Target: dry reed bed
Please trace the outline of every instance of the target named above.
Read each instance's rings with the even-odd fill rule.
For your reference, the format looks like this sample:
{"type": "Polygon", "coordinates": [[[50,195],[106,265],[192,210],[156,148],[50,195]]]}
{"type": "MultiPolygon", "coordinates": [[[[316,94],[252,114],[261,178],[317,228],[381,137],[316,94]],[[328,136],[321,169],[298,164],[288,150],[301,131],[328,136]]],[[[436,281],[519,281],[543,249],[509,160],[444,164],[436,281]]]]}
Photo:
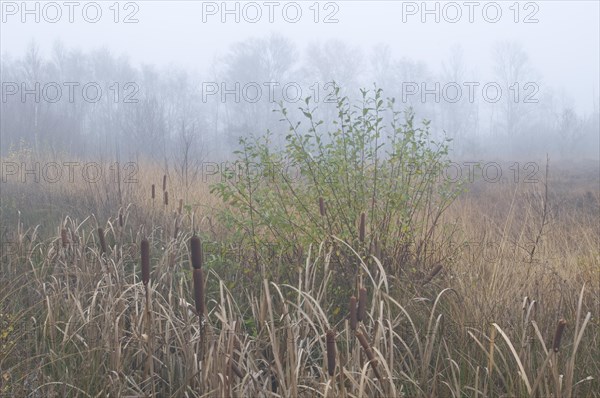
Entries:
{"type": "Polygon", "coordinates": [[[2,259],[3,275],[10,275],[13,284],[2,297],[3,310],[19,314],[15,322],[17,332],[1,360],[4,393],[18,395],[33,393],[43,396],[279,396],[551,396],[582,396],[594,394],[593,370],[584,362],[577,361],[579,350],[590,350],[599,333],[591,329],[585,288],[560,294],[575,303],[560,310],[566,322],[551,319],[555,309],[528,297],[511,311],[521,321],[517,326],[506,323],[501,313],[489,326],[479,328],[469,324],[469,316],[463,312],[467,298],[456,290],[429,284],[429,295],[408,297],[392,292],[389,287],[398,283],[374,258],[370,266],[357,256],[361,271],[354,297],[348,297],[347,319],[334,324],[327,286],[332,273],[329,264],[332,247],[324,243],[309,250],[304,267],[296,269],[296,284],[279,284],[266,280],[254,290],[237,285],[233,292],[213,269],[203,270],[200,241],[186,232],[164,240],[162,231],[127,230],[127,224],[119,226],[118,217],[99,229],[67,219],[49,244],[22,238],[9,256],[2,259]]]}
{"type": "MultiPolygon", "coordinates": [[[[54,188],[73,199],[88,197],[77,211],[87,215],[86,208],[105,208],[106,217],[65,217],[49,236],[38,228],[26,228],[20,219],[10,225],[10,247],[4,247],[0,264],[0,394],[11,396],[291,396],[447,396],[458,397],[513,396],[599,396],[600,340],[598,313],[600,302],[597,206],[588,209],[570,201],[568,194],[554,201],[573,205],[551,214],[533,259],[527,258],[540,226],[540,186],[487,186],[478,196],[462,196],[444,217],[458,225],[470,247],[459,247],[448,264],[428,270],[419,284],[389,275],[376,259],[354,256],[361,273],[345,298],[330,296],[332,249],[346,245],[334,238],[307,249],[304,264],[289,271],[294,283],[277,283],[254,274],[258,284],[246,284],[243,261],[234,267],[208,268],[193,232],[198,229],[213,241],[226,236],[197,203],[206,203],[207,191],[187,192],[168,177],[156,185],[149,174],[142,174],[140,182],[125,193],[126,205],[119,203],[117,187],[107,183],[104,193],[73,186],[54,188]],[[338,315],[340,301],[349,303],[338,315]]],[[[359,219],[357,236],[366,234],[359,219]]],[[[323,212],[325,206],[316,199],[318,211],[323,212]]],[[[588,188],[581,195],[589,199],[588,188]]]]}

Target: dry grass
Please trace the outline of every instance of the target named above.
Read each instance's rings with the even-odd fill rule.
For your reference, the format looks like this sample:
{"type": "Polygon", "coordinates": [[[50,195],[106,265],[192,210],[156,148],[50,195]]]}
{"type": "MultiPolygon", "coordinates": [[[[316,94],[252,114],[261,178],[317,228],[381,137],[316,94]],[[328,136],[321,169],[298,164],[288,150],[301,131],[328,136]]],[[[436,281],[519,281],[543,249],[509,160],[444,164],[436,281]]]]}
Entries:
{"type": "MultiPolygon", "coordinates": [[[[550,182],[552,208],[539,240],[543,191],[541,184],[486,184],[461,197],[443,217],[459,226],[463,235],[450,261],[431,269],[420,284],[408,283],[387,272],[378,260],[354,256],[361,271],[341,310],[335,307],[327,289],[333,273],[330,262],[332,246],[324,242],[306,249],[304,265],[288,271],[295,283],[280,283],[261,277],[258,285],[245,285],[242,262],[233,269],[204,261],[211,253],[203,250],[199,240],[224,240],[228,233],[213,223],[213,208],[218,206],[202,183],[192,193],[160,169],[143,166],[137,184],[116,186],[111,181],[100,184],[55,184],[45,191],[38,185],[3,184],[2,226],[4,246],[0,266],[0,394],[11,396],[63,397],[74,396],[277,396],[522,397],[599,397],[600,351],[600,285],[599,191],[597,177],[587,176],[572,187],[573,175],[560,175],[550,182]],[[45,203],[58,204],[42,228],[27,211],[35,212],[45,203]],[[162,183],[163,197],[151,188],[162,183]],[[538,242],[533,259],[530,255],[534,242],[538,242]]],[[[316,211],[324,214],[326,205],[315,197],[316,211]]]]}

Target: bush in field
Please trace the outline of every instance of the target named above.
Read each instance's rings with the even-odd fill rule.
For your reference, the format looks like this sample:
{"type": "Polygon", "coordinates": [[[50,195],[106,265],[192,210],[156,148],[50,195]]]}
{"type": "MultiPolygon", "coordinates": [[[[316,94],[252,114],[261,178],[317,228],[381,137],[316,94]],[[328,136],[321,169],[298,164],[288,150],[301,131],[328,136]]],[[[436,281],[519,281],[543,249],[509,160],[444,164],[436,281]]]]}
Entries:
{"type": "Polygon", "coordinates": [[[328,242],[336,268],[345,283],[351,282],[357,268],[357,259],[340,240],[345,242],[364,258],[375,255],[387,270],[396,275],[408,273],[421,276],[440,261],[439,238],[440,216],[460,191],[441,177],[448,162],[448,140],[436,141],[432,138],[427,120],[417,127],[412,110],[402,112],[395,109],[394,99],[384,99],[381,89],[361,90],[362,98],[356,105],[336,88],[334,93],[336,117],[328,129],[316,114],[316,108],[307,97],[300,109],[306,120],[294,122],[286,108],[281,107],[282,122],[289,126],[284,146],[276,146],[271,131],[262,136],[241,139],[236,162],[221,181],[210,188],[227,204],[222,216],[227,226],[239,233],[238,240],[245,240],[251,261],[260,269],[260,265],[276,257],[282,267],[266,270],[270,276],[284,276],[290,265],[302,261],[302,249],[323,241],[328,242]]]}

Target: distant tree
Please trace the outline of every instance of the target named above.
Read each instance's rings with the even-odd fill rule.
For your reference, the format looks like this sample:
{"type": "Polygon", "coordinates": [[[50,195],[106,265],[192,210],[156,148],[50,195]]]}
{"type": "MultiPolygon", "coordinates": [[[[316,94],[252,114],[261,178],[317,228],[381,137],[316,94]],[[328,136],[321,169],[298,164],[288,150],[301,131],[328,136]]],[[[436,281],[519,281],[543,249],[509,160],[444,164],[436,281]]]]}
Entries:
{"type": "Polygon", "coordinates": [[[450,58],[442,64],[441,86],[448,85],[448,90],[444,90],[440,103],[440,116],[441,121],[440,126],[453,140],[453,146],[457,151],[462,152],[468,149],[472,149],[478,132],[478,98],[473,98],[473,102],[471,102],[469,90],[465,83],[474,81],[473,76],[467,76],[468,72],[465,65],[462,46],[456,45],[451,50],[450,58]]]}
{"type": "Polygon", "coordinates": [[[278,108],[276,102],[284,99],[283,92],[285,85],[296,83],[298,79],[293,70],[298,63],[298,53],[294,44],[289,40],[281,36],[274,34],[266,38],[255,38],[234,44],[220,61],[221,72],[217,76],[216,82],[219,91],[218,95],[211,96],[211,103],[220,102],[224,105],[223,117],[225,133],[230,143],[236,143],[239,137],[251,134],[261,134],[267,129],[275,125],[277,121],[271,110],[278,108]],[[222,95],[227,89],[237,93],[239,98],[232,94],[222,95]]]}
{"type": "Polygon", "coordinates": [[[507,138],[513,138],[518,134],[524,131],[526,127],[526,116],[535,107],[525,102],[532,99],[527,97],[538,89],[539,83],[536,79],[534,73],[529,64],[528,55],[520,44],[513,42],[501,42],[496,45],[494,49],[495,69],[495,77],[502,90],[502,95],[498,103],[500,110],[500,116],[498,119],[498,126],[507,138]]]}

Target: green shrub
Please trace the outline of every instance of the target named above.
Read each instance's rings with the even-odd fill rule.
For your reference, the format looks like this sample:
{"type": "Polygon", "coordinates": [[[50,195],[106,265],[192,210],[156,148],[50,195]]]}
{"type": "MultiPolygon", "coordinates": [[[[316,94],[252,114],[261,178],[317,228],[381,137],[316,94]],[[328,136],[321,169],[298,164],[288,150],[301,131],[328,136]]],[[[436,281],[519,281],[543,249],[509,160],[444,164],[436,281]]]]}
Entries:
{"type": "Polygon", "coordinates": [[[227,204],[222,212],[222,222],[237,233],[237,241],[243,241],[251,263],[265,276],[278,279],[292,277],[296,265],[302,265],[303,249],[323,241],[329,245],[339,282],[351,286],[357,267],[357,258],[336,237],[344,241],[365,259],[375,255],[387,270],[397,276],[408,273],[420,275],[440,259],[436,244],[441,222],[440,217],[459,192],[460,187],[442,179],[448,161],[449,140],[436,141],[432,139],[428,120],[416,127],[412,110],[402,112],[395,109],[394,99],[384,99],[381,89],[361,90],[362,99],[355,105],[336,88],[334,94],[337,117],[327,129],[323,121],[316,118],[317,109],[308,97],[300,109],[305,117],[304,123],[292,121],[289,111],[281,105],[282,121],[289,126],[284,145],[276,146],[271,131],[260,137],[240,138],[241,149],[236,152],[237,160],[210,189],[227,204]],[[280,260],[276,268],[263,269],[263,263],[273,264],[273,258],[280,260]],[[364,212],[364,241],[361,242],[360,221],[364,212]]]}

